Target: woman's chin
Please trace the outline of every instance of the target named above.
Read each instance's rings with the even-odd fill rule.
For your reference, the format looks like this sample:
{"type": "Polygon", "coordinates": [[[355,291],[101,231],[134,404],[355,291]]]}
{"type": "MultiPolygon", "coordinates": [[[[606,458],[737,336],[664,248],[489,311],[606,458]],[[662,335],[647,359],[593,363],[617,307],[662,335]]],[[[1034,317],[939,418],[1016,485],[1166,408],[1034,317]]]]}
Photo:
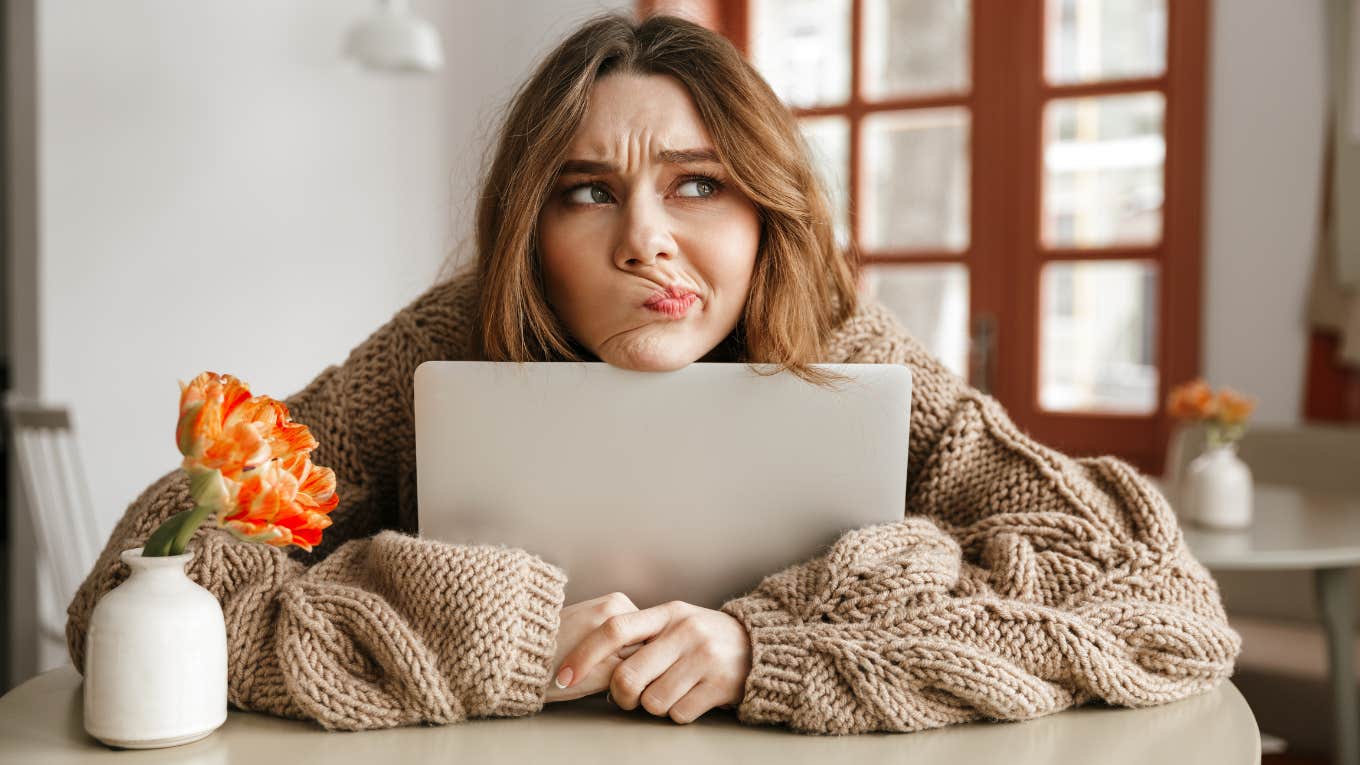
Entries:
{"type": "Polygon", "coordinates": [[[701,349],[691,348],[690,344],[677,342],[660,338],[642,338],[637,341],[610,348],[601,348],[595,353],[600,359],[614,366],[636,371],[661,372],[678,370],[699,359],[706,352],[701,349]]]}
{"type": "Polygon", "coordinates": [[[695,360],[684,356],[650,356],[629,356],[618,359],[606,357],[603,360],[615,366],[635,371],[654,372],[665,372],[677,370],[687,366],[695,360]]]}

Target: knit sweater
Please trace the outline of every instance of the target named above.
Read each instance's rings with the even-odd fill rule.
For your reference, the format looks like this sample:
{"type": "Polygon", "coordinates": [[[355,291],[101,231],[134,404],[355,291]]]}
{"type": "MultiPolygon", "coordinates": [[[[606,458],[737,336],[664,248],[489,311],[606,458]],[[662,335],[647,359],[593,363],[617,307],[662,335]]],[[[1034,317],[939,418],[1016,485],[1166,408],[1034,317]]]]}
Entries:
{"type": "MultiPolygon", "coordinates": [[[[824,362],[906,364],[913,373],[907,485],[903,520],[848,531],[823,554],[780,570],[720,609],[743,623],[751,639],[752,665],[737,712],[743,724],[777,724],[808,733],[912,731],[975,720],[1024,720],[1095,700],[1128,707],[1156,705],[1207,691],[1232,674],[1242,639],[1227,623],[1216,583],[1187,550],[1173,512],[1154,486],[1128,463],[1110,456],[1073,459],[1037,442],[1016,428],[996,400],[968,386],[906,333],[884,306],[868,299],[829,337],[824,362]]],[[[187,574],[221,601],[228,630],[229,701],[238,708],[316,722],[328,729],[368,729],[532,714],[543,708],[567,575],[529,551],[500,546],[446,543],[417,537],[413,372],[424,359],[469,359],[476,304],[476,278],[468,270],[427,290],[286,402],[295,420],[307,425],[319,441],[313,461],[335,469],[341,501],[314,552],[244,542],[207,523],[192,536],[187,574]]],[[[73,664],[83,672],[88,623],[97,600],[129,575],[118,553],[141,545],[161,521],[192,505],[184,472],[177,467],[153,483],[130,505],[68,608],[67,641],[73,664]]]]}

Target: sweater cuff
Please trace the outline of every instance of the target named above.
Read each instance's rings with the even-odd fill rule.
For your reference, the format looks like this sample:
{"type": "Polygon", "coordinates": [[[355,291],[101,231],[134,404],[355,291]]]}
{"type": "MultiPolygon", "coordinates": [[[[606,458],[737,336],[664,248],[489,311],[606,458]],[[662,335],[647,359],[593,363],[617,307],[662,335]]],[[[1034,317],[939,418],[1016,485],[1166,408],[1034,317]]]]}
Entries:
{"type": "Polygon", "coordinates": [[[801,620],[786,611],[778,601],[766,595],[757,592],[728,602],[722,606],[721,611],[737,619],[746,629],[751,641],[752,665],[738,710],[738,719],[745,723],[790,724],[798,717],[806,697],[807,661],[809,654],[807,631],[801,620]]]}
{"type": "Polygon", "coordinates": [[[535,556],[526,554],[523,565],[522,580],[523,593],[519,601],[519,621],[523,628],[512,639],[513,646],[504,695],[491,714],[498,716],[522,716],[535,713],[542,709],[553,666],[556,638],[565,597],[566,575],[561,569],[535,556]]]}

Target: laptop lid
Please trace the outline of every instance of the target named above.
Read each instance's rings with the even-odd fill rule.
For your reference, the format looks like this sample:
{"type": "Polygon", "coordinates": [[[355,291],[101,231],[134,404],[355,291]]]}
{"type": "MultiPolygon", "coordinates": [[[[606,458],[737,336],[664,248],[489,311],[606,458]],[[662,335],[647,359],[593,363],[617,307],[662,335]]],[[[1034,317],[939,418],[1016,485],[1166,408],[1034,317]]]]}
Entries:
{"type": "Polygon", "coordinates": [[[456,543],[500,544],[524,549],[567,571],[567,604],[621,590],[641,609],[676,599],[712,608],[757,586],[763,577],[821,553],[846,530],[902,519],[905,509],[911,376],[906,366],[871,364],[816,365],[850,377],[834,391],[810,384],[787,372],[762,376],[743,363],[694,363],[672,372],[638,372],[599,362],[542,362],[426,361],[415,372],[418,520],[421,537],[456,543]]]}

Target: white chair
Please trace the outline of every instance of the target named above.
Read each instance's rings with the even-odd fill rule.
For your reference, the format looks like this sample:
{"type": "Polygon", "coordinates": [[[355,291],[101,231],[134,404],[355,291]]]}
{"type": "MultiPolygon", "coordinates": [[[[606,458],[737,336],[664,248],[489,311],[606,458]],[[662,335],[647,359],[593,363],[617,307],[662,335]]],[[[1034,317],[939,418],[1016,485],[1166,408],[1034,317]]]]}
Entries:
{"type": "Polygon", "coordinates": [[[39,404],[10,392],[5,403],[24,496],[38,544],[37,575],[48,579],[47,599],[39,604],[40,631],[43,637],[65,643],[66,608],[86,575],[92,568],[100,551],[102,527],[94,513],[82,463],[77,452],[71,416],[66,407],[39,404]]]}

